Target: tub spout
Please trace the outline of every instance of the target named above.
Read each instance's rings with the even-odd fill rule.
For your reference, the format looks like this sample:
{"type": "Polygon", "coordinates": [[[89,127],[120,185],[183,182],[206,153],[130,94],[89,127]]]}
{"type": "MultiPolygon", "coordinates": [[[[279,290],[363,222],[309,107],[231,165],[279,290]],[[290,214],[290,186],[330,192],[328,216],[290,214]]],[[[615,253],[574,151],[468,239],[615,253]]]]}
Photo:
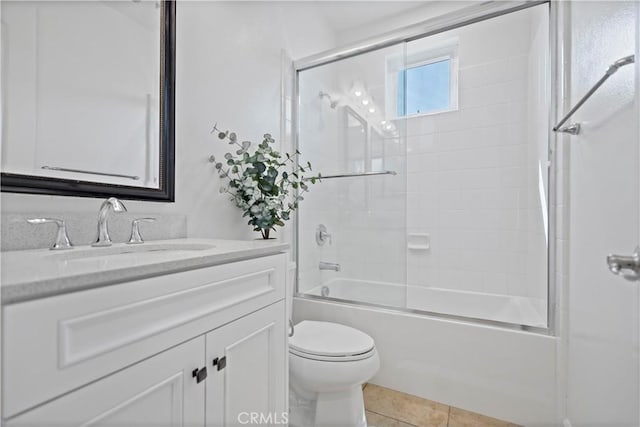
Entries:
{"type": "Polygon", "coordinates": [[[319,265],[319,269],[322,270],[329,270],[339,272],[341,268],[340,264],[321,261],[320,261],[319,265]]]}

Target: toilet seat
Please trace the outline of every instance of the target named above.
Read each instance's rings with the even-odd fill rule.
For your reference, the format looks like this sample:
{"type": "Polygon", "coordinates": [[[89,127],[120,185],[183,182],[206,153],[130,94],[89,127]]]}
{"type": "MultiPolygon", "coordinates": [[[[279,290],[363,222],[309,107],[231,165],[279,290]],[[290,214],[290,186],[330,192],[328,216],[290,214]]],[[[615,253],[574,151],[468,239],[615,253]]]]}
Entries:
{"type": "Polygon", "coordinates": [[[289,347],[290,353],[307,359],[323,361],[332,361],[339,362],[360,360],[368,358],[375,354],[375,344],[372,338],[363,332],[347,326],[330,322],[313,321],[305,320],[296,325],[294,335],[290,338],[289,347]]]}

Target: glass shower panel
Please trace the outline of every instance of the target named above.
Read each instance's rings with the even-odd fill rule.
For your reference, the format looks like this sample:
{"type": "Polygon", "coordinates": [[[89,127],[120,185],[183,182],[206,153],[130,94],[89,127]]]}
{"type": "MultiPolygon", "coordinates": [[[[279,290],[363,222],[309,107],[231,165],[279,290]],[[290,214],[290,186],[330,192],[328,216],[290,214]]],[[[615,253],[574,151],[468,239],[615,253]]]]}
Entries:
{"type": "MultiPolygon", "coordinates": [[[[540,5],[407,43],[405,67],[410,70],[425,64],[448,64],[438,77],[434,68],[431,74],[432,90],[423,84],[428,75],[414,79],[414,85],[421,97],[430,98],[439,111],[408,116],[407,133],[407,227],[410,241],[428,235],[429,245],[409,247],[407,262],[407,308],[540,327],[547,327],[547,223],[549,106],[547,97],[548,89],[549,27],[548,5],[540,5]]],[[[408,75],[406,85],[412,85],[408,75]]]]}
{"type": "Polygon", "coordinates": [[[298,244],[299,294],[400,308],[413,311],[541,328],[547,328],[548,292],[549,86],[549,5],[542,4],[327,64],[299,72],[299,149],[326,178],[313,188],[299,212],[298,244]],[[315,237],[319,224],[325,225],[333,239],[318,242],[315,237]],[[390,171],[396,175],[369,175],[331,179],[332,174],[361,174],[390,171]]]}
{"type": "Polygon", "coordinates": [[[310,160],[314,169],[325,177],[307,193],[298,213],[298,265],[299,269],[298,292],[302,294],[401,308],[406,307],[406,191],[405,166],[406,150],[403,136],[405,119],[389,115],[387,105],[397,101],[387,97],[387,63],[390,57],[403,62],[404,44],[398,45],[301,71],[298,75],[299,109],[298,147],[304,159],[310,160]],[[325,226],[331,238],[318,239],[318,227],[325,226]],[[378,172],[390,172],[382,175],[370,175],[378,172]],[[331,175],[347,175],[338,178],[331,175]]]}

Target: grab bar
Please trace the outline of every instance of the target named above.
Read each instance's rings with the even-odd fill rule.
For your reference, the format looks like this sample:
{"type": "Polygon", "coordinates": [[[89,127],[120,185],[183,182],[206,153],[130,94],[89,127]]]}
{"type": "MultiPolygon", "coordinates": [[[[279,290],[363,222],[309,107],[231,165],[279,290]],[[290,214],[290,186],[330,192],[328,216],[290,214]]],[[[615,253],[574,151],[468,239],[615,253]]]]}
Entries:
{"type": "Polygon", "coordinates": [[[41,169],[59,171],[65,172],[80,173],[90,174],[97,175],[115,177],[125,178],[134,180],[138,180],[141,178],[138,176],[128,175],[109,173],[92,171],[76,169],[58,167],[48,166],[42,166],[41,169]]]}
{"type": "Polygon", "coordinates": [[[631,64],[635,62],[635,55],[629,55],[618,60],[609,66],[603,77],[598,80],[595,84],[565,116],[559,121],[557,125],[553,127],[553,132],[559,132],[568,133],[572,135],[576,135],[580,133],[581,125],[578,123],[573,123],[567,126],[561,128],[562,125],[585,103],[588,98],[590,98],[605,81],[622,67],[631,64]]]}
{"type": "MultiPolygon", "coordinates": [[[[323,175],[314,178],[323,180],[325,179],[342,178],[359,177],[364,176],[387,175],[397,175],[396,171],[392,171],[387,170],[387,171],[370,172],[356,173],[345,174],[323,175]]],[[[309,180],[312,178],[305,178],[305,180],[309,180]]]]}

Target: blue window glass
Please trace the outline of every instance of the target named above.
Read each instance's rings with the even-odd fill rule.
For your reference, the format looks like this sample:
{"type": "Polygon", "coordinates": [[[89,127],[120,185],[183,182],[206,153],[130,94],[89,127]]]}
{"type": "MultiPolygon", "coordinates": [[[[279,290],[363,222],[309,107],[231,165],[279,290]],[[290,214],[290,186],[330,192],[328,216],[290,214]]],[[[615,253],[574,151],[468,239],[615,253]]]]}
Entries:
{"type": "Polygon", "coordinates": [[[398,74],[397,89],[397,112],[398,116],[405,116],[444,110],[450,108],[450,69],[451,63],[450,59],[444,60],[401,70],[398,74]]]}

